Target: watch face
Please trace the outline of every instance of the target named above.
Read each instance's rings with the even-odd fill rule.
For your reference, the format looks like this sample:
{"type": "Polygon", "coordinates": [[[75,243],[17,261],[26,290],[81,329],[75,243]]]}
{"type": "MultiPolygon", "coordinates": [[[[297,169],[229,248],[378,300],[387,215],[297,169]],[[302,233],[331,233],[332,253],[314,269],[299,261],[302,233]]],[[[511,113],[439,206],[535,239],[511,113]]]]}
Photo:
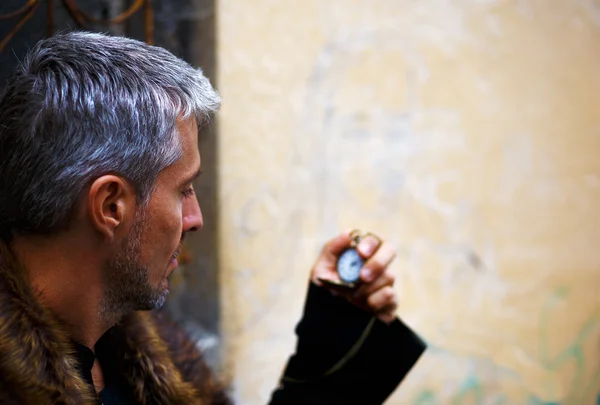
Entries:
{"type": "Polygon", "coordinates": [[[364,263],[364,261],[360,256],[356,249],[351,248],[344,251],[339,257],[337,267],[337,271],[341,280],[347,283],[353,283],[359,280],[360,276],[360,271],[364,263]]]}

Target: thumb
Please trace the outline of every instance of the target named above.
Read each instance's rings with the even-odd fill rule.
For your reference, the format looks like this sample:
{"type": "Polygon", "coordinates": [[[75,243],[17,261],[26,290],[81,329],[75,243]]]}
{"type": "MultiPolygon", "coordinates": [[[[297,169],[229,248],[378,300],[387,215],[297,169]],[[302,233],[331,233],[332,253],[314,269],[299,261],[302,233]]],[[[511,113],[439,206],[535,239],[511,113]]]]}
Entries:
{"type": "Polygon", "coordinates": [[[347,248],[351,245],[352,239],[349,232],[343,232],[327,242],[324,247],[322,252],[326,257],[331,258],[336,258],[347,248]]]}
{"type": "Polygon", "coordinates": [[[345,249],[351,245],[352,239],[348,232],[343,232],[334,238],[328,241],[323,247],[315,263],[311,272],[311,279],[316,280],[320,277],[330,278],[335,275],[337,260],[340,255],[345,249]]]}

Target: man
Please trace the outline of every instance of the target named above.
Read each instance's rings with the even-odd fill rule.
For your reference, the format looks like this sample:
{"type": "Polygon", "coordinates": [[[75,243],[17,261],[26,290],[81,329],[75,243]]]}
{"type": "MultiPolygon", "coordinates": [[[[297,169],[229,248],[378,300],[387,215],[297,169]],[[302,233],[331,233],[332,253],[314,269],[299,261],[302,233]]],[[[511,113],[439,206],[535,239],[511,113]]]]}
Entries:
{"type": "MultiPolygon", "coordinates": [[[[36,45],[10,79],[0,99],[0,404],[230,404],[223,386],[211,374],[191,340],[159,310],[168,295],[168,277],[175,269],[185,234],[203,228],[202,213],[194,195],[193,182],[200,172],[201,159],[198,147],[198,128],[205,124],[220,106],[220,99],[203,74],[165,50],[128,39],[81,32],[57,35],[36,45]]],[[[334,280],[337,257],[353,242],[346,232],[327,243],[312,270],[304,315],[297,329],[298,347],[271,399],[271,404],[373,404],[385,401],[425,349],[421,341],[395,317],[396,302],[392,287],[394,279],[388,268],[395,251],[387,244],[370,235],[359,242],[358,251],[367,260],[362,273],[363,284],[356,292],[331,292],[320,279],[334,280]]]]}

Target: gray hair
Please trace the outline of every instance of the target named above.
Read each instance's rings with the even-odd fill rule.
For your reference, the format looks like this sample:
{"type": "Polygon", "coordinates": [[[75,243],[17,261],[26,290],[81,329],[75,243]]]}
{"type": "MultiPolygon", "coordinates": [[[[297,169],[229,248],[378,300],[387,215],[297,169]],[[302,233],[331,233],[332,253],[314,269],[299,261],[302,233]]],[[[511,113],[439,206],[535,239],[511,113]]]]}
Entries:
{"type": "Polygon", "coordinates": [[[95,178],[108,173],[121,175],[134,185],[140,203],[147,202],[160,171],[178,161],[183,156],[175,124],[178,119],[194,116],[199,126],[207,122],[221,105],[218,95],[200,69],[196,69],[164,49],[131,39],[84,32],[60,33],[37,43],[8,82],[0,98],[0,237],[7,240],[18,234],[49,234],[67,228],[82,194],[95,178]]]}

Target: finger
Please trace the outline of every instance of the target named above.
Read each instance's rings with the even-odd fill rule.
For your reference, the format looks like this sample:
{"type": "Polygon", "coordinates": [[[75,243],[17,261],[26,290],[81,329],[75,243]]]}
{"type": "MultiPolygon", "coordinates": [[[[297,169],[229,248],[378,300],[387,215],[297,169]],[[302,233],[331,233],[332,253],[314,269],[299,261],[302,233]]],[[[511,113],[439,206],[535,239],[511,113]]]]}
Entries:
{"type": "Polygon", "coordinates": [[[398,306],[394,305],[389,308],[390,309],[387,308],[383,311],[381,313],[377,314],[377,318],[384,322],[385,323],[389,324],[393,322],[395,320],[396,316],[395,312],[398,306]]]}
{"type": "Polygon", "coordinates": [[[390,286],[386,286],[370,295],[367,299],[367,305],[373,312],[378,313],[382,312],[388,308],[396,305],[396,299],[394,289],[390,286]]]}
{"type": "Polygon", "coordinates": [[[349,232],[344,232],[336,237],[328,241],[323,248],[322,253],[329,256],[333,256],[337,257],[347,248],[351,245],[352,240],[350,236],[349,232]]]}
{"type": "Polygon", "coordinates": [[[376,291],[386,286],[393,286],[395,282],[395,274],[388,268],[377,278],[373,282],[369,283],[362,284],[356,291],[354,295],[355,298],[362,297],[366,297],[372,294],[376,291]]]}
{"type": "Polygon", "coordinates": [[[384,242],[374,255],[366,261],[361,272],[361,279],[365,282],[369,283],[376,279],[381,275],[394,259],[396,256],[396,250],[390,243],[384,242]]]}
{"type": "Polygon", "coordinates": [[[358,244],[357,249],[361,256],[365,259],[370,258],[377,250],[381,244],[381,240],[372,234],[368,234],[368,235],[362,238],[358,244]]]}

